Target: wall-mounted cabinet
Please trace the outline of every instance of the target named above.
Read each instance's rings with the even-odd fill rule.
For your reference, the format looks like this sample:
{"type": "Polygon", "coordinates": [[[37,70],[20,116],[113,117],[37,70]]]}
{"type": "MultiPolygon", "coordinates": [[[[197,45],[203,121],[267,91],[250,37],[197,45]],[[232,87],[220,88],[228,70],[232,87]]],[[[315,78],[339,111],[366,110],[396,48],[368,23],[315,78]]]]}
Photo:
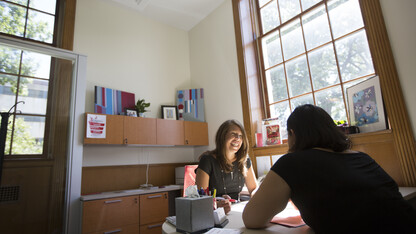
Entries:
{"type": "Polygon", "coordinates": [[[175,120],[170,120],[151,118],[145,118],[125,116],[115,115],[106,115],[91,113],[85,113],[85,127],[84,144],[126,144],[149,145],[208,145],[208,124],[204,122],[198,122],[175,120]],[[105,137],[101,138],[95,138],[87,137],[87,121],[91,121],[88,119],[96,115],[101,116],[106,118],[105,127],[105,137]]]}

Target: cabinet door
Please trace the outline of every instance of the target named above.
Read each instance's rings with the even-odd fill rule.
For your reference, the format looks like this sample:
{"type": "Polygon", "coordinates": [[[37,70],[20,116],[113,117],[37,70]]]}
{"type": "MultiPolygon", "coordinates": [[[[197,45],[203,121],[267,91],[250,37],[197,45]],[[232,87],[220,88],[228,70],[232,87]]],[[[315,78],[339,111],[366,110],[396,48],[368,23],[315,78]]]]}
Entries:
{"type": "Polygon", "coordinates": [[[168,192],[162,193],[156,193],[152,194],[140,195],[140,226],[161,222],[164,222],[166,217],[168,216],[168,192]]]}
{"type": "Polygon", "coordinates": [[[174,120],[157,119],[157,144],[160,145],[184,145],[184,121],[174,120]]]}
{"type": "Polygon", "coordinates": [[[148,118],[136,117],[125,116],[124,123],[124,144],[141,144],[156,145],[156,119],[152,118],[148,118]]]}
{"type": "Polygon", "coordinates": [[[82,230],[83,233],[89,233],[107,230],[119,229],[124,226],[136,224],[139,229],[139,196],[128,196],[126,197],[120,197],[108,199],[103,199],[91,201],[87,201],[83,203],[82,230]]]}
{"type": "Polygon", "coordinates": [[[163,221],[159,222],[150,224],[142,225],[140,227],[140,234],[158,234],[162,233],[162,226],[164,222],[165,221],[163,221]]]}
{"type": "Polygon", "coordinates": [[[184,121],[185,133],[185,145],[207,145],[209,144],[208,139],[208,124],[205,122],[200,122],[184,121]]]}
{"type": "Polygon", "coordinates": [[[84,144],[123,144],[123,131],[124,117],[126,116],[114,115],[109,115],[90,113],[85,113],[85,127],[84,140],[84,144]],[[92,117],[90,116],[92,115],[98,115],[105,116],[106,118],[106,122],[105,126],[106,130],[105,138],[87,138],[87,121],[89,121],[88,116],[92,117]]]}

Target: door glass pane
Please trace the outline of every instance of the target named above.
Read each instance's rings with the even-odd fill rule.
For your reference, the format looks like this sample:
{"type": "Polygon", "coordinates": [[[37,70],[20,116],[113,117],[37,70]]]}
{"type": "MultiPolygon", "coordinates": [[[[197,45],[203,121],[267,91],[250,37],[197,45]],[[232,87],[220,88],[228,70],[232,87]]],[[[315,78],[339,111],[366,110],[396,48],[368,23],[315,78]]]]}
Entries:
{"type": "Polygon", "coordinates": [[[344,82],[349,80],[368,75],[374,73],[374,69],[370,52],[366,35],[364,30],[360,30],[360,31],[351,35],[340,40],[335,42],[338,59],[339,64],[341,73],[341,77],[344,82]]]}
{"type": "Polygon", "coordinates": [[[22,67],[23,65],[22,74],[23,75],[35,77],[47,79],[49,79],[50,73],[51,60],[51,56],[46,55],[38,53],[26,51],[24,51],[22,61],[22,67]]]}
{"type": "Polygon", "coordinates": [[[32,39],[44,42],[51,43],[52,43],[53,37],[54,23],[55,17],[47,14],[32,10],[29,10],[28,16],[28,25],[26,33],[26,37],[32,39]]]}
{"type": "Polygon", "coordinates": [[[321,6],[317,8],[306,14],[302,19],[303,26],[304,30],[305,40],[306,46],[308,50],[312,49],[325,43],[330,41],[331,39],[330,31],[329,26],[327,14],[325,9],[325,5],[321,5],[321,6]]]}
{"type": "Polygon", "coordinates": [[[333,0],[328,2],[328,10],[332,29],[334,38],[337,38],[360,28],[364,26],[363,22],[360,8],[358,0],[333,0]]]}
{"type": "Polygon", "coordinates": [[[273,103],[288,98],[287,89],[285,78],[285,75],[283,65],[280,65],[276,67],[267,71],[266,72],[266,78],[268,90],[268,93],[269,103],[273,103]]]}
{"type": "Polygon", "coordinates": [[[53,14],[55,14],[56,2],[56,0],[30,0],[30,7],[35,9],[53,14]]]}
{"type": "Polygon", "coordinates": [[[305,56],[300,56],[300,57],[288,62],[286,65],[286,71],[288,79],[289,87],[289,91],[290,97],[291,97],[303,94],[312,91],[309,76],[307,64],[306,60],[306,56],[304,55],[305,56]]]}
{"type": "Polygon", "coordinates": [[[301,105],[307,104],[311,104],[313,105],[314,103],[312,94],[307,94],[309,95],[306,95],[292,99],[291,100],[291,107],[293,111],[296,107],[297,107],[301,105]]]}
{"type": "Polygon", "coordinates": [[[282,62],[283,61],[281,48],[279,32],[277,31],[268,36],[263,38],[262,41],[263,54],[264,62],[265,69],[266,69],[277,64],[282,62]]]}
{"type": "Polygon", "coordinates": [[[17,115],[16,120],[14,127],[14,132],[12,144],[12,154],[42,154],[43,149],[43,145],[45,124],[45,117],[31,116],[25,116],[17,115]]]}
{"type": "Polygon", "coordinates": [[[0,45],[0,72],[15,74],[19,74],[19,66],[20,62],[21,50],[16,49],[7,47],[4,47],[0,45]]]}
{"type": "Polygon", "coordinates": [[[280,25],[279,16],[279,12],[278,12],[276,0],[275,0],[273,1],[260,10],[263,33],[263,34],[280,25]]]}
{"type": "Polygon", "coordinates": [[[12,76],[8,75],[0,74],[0,112],[8,112],[10,109],[14,104],[16,96],[17,86],[17,80],[18,80],[16,76],[12,76]]]}
{"type": "Polygon", "coordinates": [[[283,53],[285,60],[287,60],[294,57],[295,56],[305,52],[305,50],[302,33],[300,25],[300,21],[301,20],[297,19],[285,26],[281,28],[281,33],[283,48],[283,53]]]}
{"type": "Polygon", "coordinates": [[[24,33],[25,20],[26,16],[26,8],[22,7],[12,4],[1,1],[0,4],[0,32],[17,36],[23,37],[24,33]]]}
{"type": "Polygon", "coordinates": [[[300,13],[300,8],[299,1],[287,0],[279,0],[279,5],[282,18],[282,23],[286,22],[287,21],[300,13]]]}
{"type": "Polygon", "coordinates": [[[333,119],[338,121],[343,120],[347,120],[345,107],[341,90],[341,86],[336,86],[331,88],[320,91],[315,93],[316,105],[319,106],[325,110],[329,114],[330,114],[333,119]]]}
{"type": "Polygon", "coordinates": [[[24,104],[19,104],[19,110],[24,114],[37,114],[46,115],[48,89],[49,81],[45,80],[26,78],[21,78],[19,86],[19,89],[23,91],[18,95],[18,101],[24,101],[24,104]]]}
{"type": "Polygon", "coordinates": [[[278,118],[278,122],[280,126],[281,131],[281,135],[282,139],[287,139],[287,120],[291,112],[289,106],[289,102],[287,101],[279,103],[270,106],[271,118],[278,118]]]}
{"type": "Polygon", "coordinates": [[[309,8],[317,3],[321,1],[322,0],[301,0],[302,8],[303,11],[307,10],[309,8]]]}
{"type": "Polygon", "coordinates": [[[314,51],[308,54],[311,73],[313,84],[314,90],[318,90],[335,84],[339,83],[338,70],[336,64],[335,56],[333,47],[333,43],[328,45],[314,51]]]}

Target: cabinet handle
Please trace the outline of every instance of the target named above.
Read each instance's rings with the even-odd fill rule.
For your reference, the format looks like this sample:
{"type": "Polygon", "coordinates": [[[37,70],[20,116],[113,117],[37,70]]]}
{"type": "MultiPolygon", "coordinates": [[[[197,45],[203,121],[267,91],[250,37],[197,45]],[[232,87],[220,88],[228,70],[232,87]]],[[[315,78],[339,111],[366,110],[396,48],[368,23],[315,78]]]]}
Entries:
{"type": "Polygon", "coordinates": [[[188,144],[188,140],[185,140],[185,143],[188,144]]]}
{"type": "Polygon", "coordinates": [[[128,140],[129,139],[125,138],[125,144],[128,144],[128,140]]]}
{"type": "Polygon", "coordinates": [[[156,224],[154,225],[150,225],[149,224],[148,229],[156,228],[162,226],[162,224],[156,224]]]}
{"type": "Polygon", "coordinates": [[[105,232],[103,233],[106,234],[118,233],[122,231],[122,229],[118,229],[116,230],[105,232]]]}
{"type": "Polygon", "coordinates": [[[150,199],[162,197],[162,195],[155,195],[151,196],[146,197],[149,199],[150,199]]]}
{"type": "Polygon", "coordinates": [[[110,201],[105,201],[104,203],[108,204],[113,203],[121,202],[123,200],[112,200],[110,201]]]}

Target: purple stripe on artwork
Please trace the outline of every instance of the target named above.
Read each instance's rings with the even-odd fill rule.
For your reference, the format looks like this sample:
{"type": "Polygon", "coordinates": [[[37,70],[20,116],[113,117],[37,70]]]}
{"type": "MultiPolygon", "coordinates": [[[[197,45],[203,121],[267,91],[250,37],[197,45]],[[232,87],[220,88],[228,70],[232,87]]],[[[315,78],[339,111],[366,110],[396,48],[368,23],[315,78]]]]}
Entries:
{"type": "Polygon", "coordinates": [[[201,87],[200,92],[200,98],[203,99],[204,97],[203,87],[202,89],[201,87]]]}

